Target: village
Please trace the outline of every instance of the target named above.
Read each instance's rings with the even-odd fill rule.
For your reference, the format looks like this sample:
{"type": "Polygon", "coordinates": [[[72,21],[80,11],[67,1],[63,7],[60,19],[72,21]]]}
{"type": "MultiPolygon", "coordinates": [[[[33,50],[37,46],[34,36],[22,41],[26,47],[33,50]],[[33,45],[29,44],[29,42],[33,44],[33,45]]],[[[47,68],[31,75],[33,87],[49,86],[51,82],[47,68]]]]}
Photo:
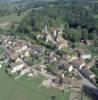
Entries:
{"type": "MultiPolygon", "coordinates": [[[[56,50],[49,50],[44,46],[30,43],[30,42],[17,38],[13,37],[15,36],[3,35],[0,41],[0,43],[5,50],[5,53],[1,55],[0,62],[7,63],[5,70],[8,74],[14,76],[15,81],[16,80],[22,76],[25,75],[32,78],[37,76],[40,75],[46,78],[41,84],[47,88],[53,87],[61,90],[68,89],[70,88],[72,92],[71,100],[80,100],[82,91],[83,85],[85,85],[84,79],[93,86],[93,84],[96,84],[95,74],[89,69],[95,65],[95,61],[91,54],[87,51],[83,50],[79,48],[76,48],[73,50],[68,43],[68,41],[63,38],[62,35],[62,30],[58,29],[53,29],[51,33],[49,34],[48,35],[47,28],[46,26],[44,31],[43,29],[43,33],[45,34],[37,35],[36,38],[37,40],[41,39],[45,41],[45,43],[51,42],[56,48],[56,50]],[[63,50],[70,49],[73,51],[73,54],[65,52],[61,53],[59,52],[63,50]]],[[[3,67],[1,63],[0,67],[3,67]]]]}

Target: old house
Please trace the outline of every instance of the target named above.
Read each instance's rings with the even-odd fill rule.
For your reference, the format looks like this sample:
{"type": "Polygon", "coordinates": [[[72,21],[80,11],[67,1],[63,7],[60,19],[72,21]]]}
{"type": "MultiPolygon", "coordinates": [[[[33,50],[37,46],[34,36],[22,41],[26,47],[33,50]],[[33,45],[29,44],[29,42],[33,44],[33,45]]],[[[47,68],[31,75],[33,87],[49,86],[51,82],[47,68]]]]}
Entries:
{"type": "Polygon", "coordinates": [[[53,41],[53,40],[51,36],[51,35],[48,34],[46,37],[46,38],[45,42],[48,43],[49,41],[53,41]]]}
{"type": "Polygon", "coordinates": [[[67,61],[69,61],[70,57],[68,54],[63,54],[62,56],[62,60],[67,61]]]}
{"type": "Polygon", "coordinates": [[[44,38],[43,35],[39,34],[35,37],[38,39],[43,39],[44,38]]]}
{"type": "Polygon", "coordinates": [[[13,62],[10,64],[11,72],[12,73],[14,73],[20,70],[25,67],[25,64],[22,62],[13,62]]]}
{"type": "Polygon", "coordinates": [[[67,62],[63,61],[61,61],[60,64],[60,69],[64,69],[66,71],[71,72],[73,70],[73,66],[67,62]]]}
{"type": "Polygon", "coordinates": [[[46,67],[45,65],[36,65],[35,68],[40,72],[43,74],[45,74],[47,72],[46,67]]]}
{"type": "Polygon", "coordinates": [[[81,41],[83,42],[83,43],[89,46],[93,45],[95,43],[91,40],[86,39],[81,41]]]}
{"type": "Polygon", "coordinates": [[[68,46],[68,41],[66,41],[63,37],[59,35],[57,38],[57,40],[56,45],[59,50],[63,48],[67,48],[68,46]]]}
{"type": "Polygon", "coordinates": [[[77,69],[81,70],[86,64],[84,60],[80,59],[76,59],[72,61],[71,64],[71,66],[72,64],[74,68],[75,67],[77,69]]]}
{"type": "Polygon", "coordinates": [[[15,42],[14,43],[13,51],[17,52],[15,53],[20,53],[28,49],[28,47],[27,43],[23,40],[18,40],[15,42]]]}
{"type": "Polygon", "coordinates": [[[64,70],[59,70],[54,74],[59,77],[64,78],[65,74],[64,76],[64,70]]]}
{"type": "Polygon", "coordinates": [[[16,53],[19,53],[27,49],[28,47],[25,45],[20,44],[16,46],[15,47],[14,49],[16,53]]]}
{"type": "Polygon", "coordinates": [[[17,52],[16,54],[12,49],[6,49],[6,57],[12,60],[16,60],[18,56],[17,52]]]}
{"type": "Polygon", "coordinates": [[[49,64],[50,62],[50,64],[54,62],[55,62],[59,63],[60,61],[60,56],[54,53],[53,55],[51,52],[49,56],[47,56],[47,60],[49,64]]]}
{"type": "Polygon", "coordinates": [[[54,78],[56,79],[52,79],[53,83],[57,84],[55,85],[57,86],[62,85],[62,79],[59,77],[54,78]]]}
{"type": "Polygon", "coordinates": [[[56,76],[58,77],[56,77],[53,79],[52,80],[54,84],[55,82],[56,86],[62,86],[60,85],[65,86],[63,88],[67,87],[65,88],[67,88],[71,87],[72,81],[72,79],[68,77],[63,77],[63,78],[56,76]]]}
{"type": "Polygon", "coordinates": [[[39,56],[43,55],[45,51],[45,47],[36,45],[32,45],[31,47],[30,54],[34,56],[35,54],[35,56],[39,56]]]}
{"type": "Polygon", "coordinates": [[[19,55],[21,58],[30,57],[30,52],[28,48],[27,50],[25,50],[21,53],[19,55]]]}
{"type": "Polygon", "coordinates": [[[95,61],[93,59],[90,63],[86,64],[86,68],[89,69],[95,65],[95,61]]]}
{"type": "Polygon", "coordinates": [[[29,67],[25,67],[20,71],[20,75],[23,75],[30,72],[31,70],[31,68],[29,67]]]}
{"type": "Polygon", "coordinates": [[[92,55],[87,51],[81,50],[83,49],[78,49],[77,51],[78,57],[79,57],[85,60],[86,59],[91,59],[92,57],[92,55]]]}
{"type": "Polygon", "coordinates": [[[82,84],[81,80],[75,80],[73,79],[71,83],[72,88],[77,88],[81,89],[82,88],[82,84]]]}
{"type": "Polygon", "coordinates": [[[66,87],[70,87],[72,83],[72,79],[68,77],[64,77],[63,79],[63,83],[65,86],[66,87]]]}

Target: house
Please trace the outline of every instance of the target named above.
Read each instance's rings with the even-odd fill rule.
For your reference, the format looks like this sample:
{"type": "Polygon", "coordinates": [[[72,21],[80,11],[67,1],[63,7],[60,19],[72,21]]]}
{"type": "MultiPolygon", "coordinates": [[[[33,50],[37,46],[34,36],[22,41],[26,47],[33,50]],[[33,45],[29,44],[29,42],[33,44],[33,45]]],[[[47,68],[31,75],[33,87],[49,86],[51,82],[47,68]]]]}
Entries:
{"type": "Polygon", "coordinates": [[[39,56],[43,55],[45,51],[45,47],[36,45],[32,45],[30,50],[30,54],[34,56],[35,55],[39,56]]]}
{"type": "Polygon", "coordinates": [[[65,77],[63,78],[63,82],[65,86],[66,87],[70,87],[71,83],[72,83],[72,79],[69,77],[65,77]]]}
{"type": "Polygon", "coordinates": [[[56,72],[56,76],[52,81],[57,85],[62,85],[63,84],[63,80],[65,76],[64,73],[64,71],[62,70],[60,70],[56,72]]]}
{"type": "Polygon", "coordinates": [[[28,47],[27,43],[23,40],[17,40],[14,44],[13,51],[15,51],[17,53],[21,53],[23,51],[28,49],[28,47]]]}
{"type": "Polygon", "coordinates": [[[92,40],[87,40],[87,39],[83,41],[86,45],[90,46],[94,44],[92,40]]]}
{"type": "Polygon", "coordinates": [[[74,68],[81,70],[86,64],[83,59],[77,59],[73,60],[70,64],[74,66],[72,67],[76,67],[74,68]]]}
{"type": "Polygon", "coordinates": [[[60,64],[60,69],[64,69],[66,71],[71,72],[73,70],[73,66],[70,64],[64,61],[61,61],[60,64]]]}
{"type": "Polygon", "coordinates": [[[53,41],[53,39],[51,35],[46,33],[44,33],[43,36],[40,37],[47,43],[50,41],[53,41]]]}
{"type": "Polygon", "coordinates": [[[77,51],[78,57],[79,57],[85,60],[86,59],[91,59],[92,57],[92,55],[87,51],[81,50],[83,49],[78,49],[77,51]]]}
{"type": "Polygon", "coordinates": [[[59,70],[54,74],[57,76],[61,78],[64,78],[65,74],[64,76],[64,70],[59,70]]]}
{"type": "Polygon", "coordinates": [[[62,82],[60,77],[56,77],[55,79],[52,79],[53,83],[57,84],[56,85],[56,86],[61,85],[62,85],[62,82]]]}
{"type": "Polygon", "coordinates": [[[62,56],[62,60],[67,61],[71,58],[70,57],[68,54],[63,54],[62,56]]]}
{"type": "Polygon", "coordinates": [[[42,30],[42,33],[48,33],[48,28],[46,24],[45,26],[42,30]]]}
{"type": "Polygon", "coordinates": [[[61,28],[56,28],[52,29],[52,35],[55,41],[57,41],[58,36],[61,36],[63,32],[62,26],[61,28]]]}
{"type": "Polygon", "coordinates": [[[44,65],[36,65],[35,68],[42,73],[46,73],[46,66],[44,65]]]}
{"type": "Polygon", "coordinates": [[[22,62],[22,59],[19,57],[18,56],[15,60],[15,62],[22,62]]]}
{"type": "Polygon", "coordinates": [[[52,41],[52,39],[51,35],[47,35],[46,38],[45,42],[48,43],[50,41],[52,41]]]}
{"type": "Polygon", "coordinates": [[[38,39],[43,39],[43,35],[39,34],[35,37],[38,39]]]}
{"type": "Polygon", "coordinates": [[[22,58],[26,57],[30,57],[30,52],[27,48],[27,50],[24,50],[22,53],[21,52],[19,56],[22,58]]]}
{"type": "Polygon", "coordinates": [[[85,68],[82,68],[80,71],[85,77],[91,80],[91,79],[95,79],[95,74],[91,71],[85,68]]]}
{"type": "Polygon", "coordinates": [[[58,41],[57,40],[59,34],[58,33],[58,29],[53,29],[52,34],[52,38],[53,36],[54,41],[58,41]]]}
{"type": "Polygon", "coordinates": [[[11,72],[12,73],[14,73],[20,70],[25,67],[25,64],[22,62],[15,62],[10,64],[11,72]]]}
{"type": "Polygon", "coordinates": [[[89,69],[95,65],[95,61],[93,59],[90,63],[86,64],[86,68],[89,69]]]}
{"type": "Polygon", "coordinates": [[[82,54],[81,57],[83,59],[91,59],[92,58],[91,54],[82,54]]]}
{"type": "Polygon", "coordinates": [[[19,53],[27,49],[28,47],[25,45],[20,45],[22,44],[18,45],[17,45],[14,49],[16,53],[19,53]]]}
{"type": "Polygon", "coordinates": [[[7,47],[11,47],[9,46],[13,45],[14,37],[12,36],[2,36],[2,37],[1,41],[4,46],[7,47]]]}
{"type": "Polygon", "coordinates": [[[53,83],[57,84],[55,85],[57,86],[61,85],[68,88],[71,87],[72,81],[72,79],[68,77],[66,77],[62,78],[57,76],[55,79],[52,79],[53,83]]]}
{"type": "Polygon", "coordinates": [[[81,80],[75,80],[73,79],[71,83],[72,88],[77,88],[81,89],[82,88],[82,84],[81,80]]]}
{"type": "Polygon", "coordinates": [[[68,41],[65,40],[62,36],[58,36],[57,39],[56,46],[58,49],[59,50],[63,48],[67,48],[68,46],[68,41]]]}
{"type": "Polygon", "coordinates": [[[23,75],[30,72],[31,70],[31,68],[27,67],[26,69],[25,67],[21,70],[20,75],[23,75]]]}
{"type": "Polygon", "coordinates": [[[55,62],[59,63],[60,61],[60,56],[54,53],[55,54],[50,53],[52,54],[48,55],[47,60],[48,60],[48,64],[49,62],[50,64],[54,62],[55,62]]]}
{"type": "Polygon", "coordinates": [[[14,52],[14,51],[10,49],[6,49],[6,57],[12,60],[16,60],[18,56],[18,54],[14,52]]]}

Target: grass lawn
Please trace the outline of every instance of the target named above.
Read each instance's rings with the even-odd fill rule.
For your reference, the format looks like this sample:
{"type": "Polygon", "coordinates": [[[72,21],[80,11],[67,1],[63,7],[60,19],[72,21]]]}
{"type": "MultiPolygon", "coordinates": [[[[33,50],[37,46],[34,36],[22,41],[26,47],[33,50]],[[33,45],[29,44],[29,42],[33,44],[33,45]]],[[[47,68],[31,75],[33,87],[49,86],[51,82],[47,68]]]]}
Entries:
{"type": "Polygon", "coordinates": [[[20,16],[17,15],[17,13],[4,16],[0,17],[0,23],[15,22],[20,22],[23,18],[30,10],[29,10],[25,12],[22,12],[20,16]]]}
{"type": "Polygon", "coordinates": [[[7,75],[3,69],[2,67],[0,70],[0,81],[1,79],[0,84],[0,99],[3,100],[52,100],[51,97],[52,95],[56,95],[58,97],[54,100],[68,100],[69,94],[70,93],[65,94],[67,93],[62,93],[62,92],[52,88],[53,89],[47,89],[43,87],[40,87],[39,84],[42,80],[42,77],[38,77],[37,79],[32,79],[32,80],[25,77],[23,77],[16,81],[11,78],[7,75]]]}
{"type": "Polygon", "coordinates": [[[5,49],[1,46],[0,47],[0,55],[4,53],[5,49]]]}
{"type": "Polygon", "coordinates": [[[98,19],[98,14],[97,14],[93,16],[93,18],[98,19]]]}

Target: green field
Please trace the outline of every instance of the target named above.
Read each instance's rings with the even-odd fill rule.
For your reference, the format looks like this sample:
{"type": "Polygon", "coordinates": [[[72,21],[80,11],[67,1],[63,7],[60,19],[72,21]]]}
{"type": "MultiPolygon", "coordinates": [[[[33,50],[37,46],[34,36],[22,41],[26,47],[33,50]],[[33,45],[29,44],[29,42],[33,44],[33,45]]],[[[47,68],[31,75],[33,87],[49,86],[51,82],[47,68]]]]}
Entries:
{"type": "Polygon", "coordinates": [[[0,23],[15,22],[20,22],[23,18],[30,10],[29,10],[25,12],[22,12],[20,16],[17,15],[17,13],[4,16],[0,17],[0,23]]]}
{"type": "Polygon", "coordinates": [[[4,53],[5,49],[1,46],[0,47],[0,55],[4,53]]]}
{"type": "Polygon", "coordinates": [[[40,77],[36,79],[30,80],[32,79],[26,79],[25,77],[21,78],[20,79],[16,81],[7,75],[3,69],[2,67],[0,70],[0,81],[1,79],[0,84],[0,99],[3,100],[52,100],[51,97],[52,95],[56,95],[54,96],[58,97],[54,100],[68,100],[69,96],[69,93],[62,93],[62,92],[55,89],[47,89],[43,87],[40,87],[39,84],[41,82],[42,78],[40,77]]]}
{"type": "Polygon", "coordinates": [[[95,19],[98,19],[98,14],[97,14],[93,16],[95,19]]]}

